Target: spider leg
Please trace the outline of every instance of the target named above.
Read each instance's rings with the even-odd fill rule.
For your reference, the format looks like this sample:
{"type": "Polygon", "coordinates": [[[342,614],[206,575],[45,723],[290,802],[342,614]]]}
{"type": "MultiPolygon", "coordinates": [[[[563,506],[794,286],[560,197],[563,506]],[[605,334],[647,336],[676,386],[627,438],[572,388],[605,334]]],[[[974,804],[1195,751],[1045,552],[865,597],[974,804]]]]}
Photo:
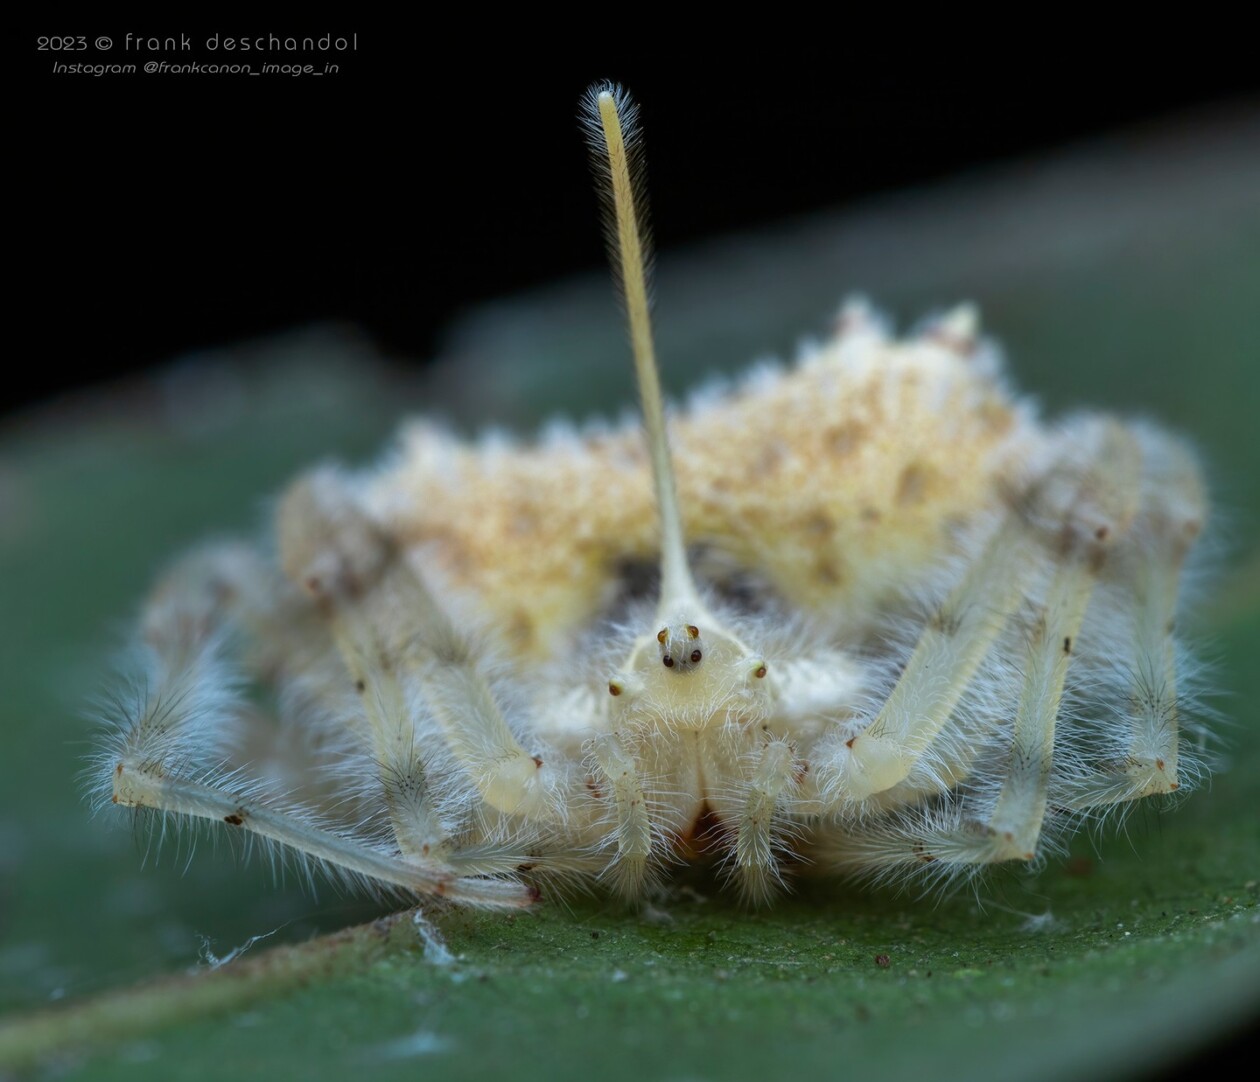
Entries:
{"type": "Polygon", "coordinates": [[[1138,508],[1141,455],[1135,434],[1113,422],[1083,422],[1062,435],[1069,454],[1031,491],[1023,514],[1051,545],[1049,581],[1031,597],[1031,616],[1020,618],[1025,634],[1018,699],[1004,760],[994,776],[971,778],[925,810],[896,811],[834,838],[819,857],[825,865],[881,873],[916,865],[941,863],[940,872],[1004,860],[1034,860],[1050,804],[1056,730],[1066,678],[1091,599],[1110,563],[1125,560],[1138,508]]]}
{"type": "Polygon", "coordinates": [[[608,871],[623,894],[630,898],[639,894],[648,874],[653,845],[653,827],[641,779],[634,758],[627,752],[618,731],[599,734],[593,743],[593,756],[612,791],[616,818],[615,836],[617,849],[616,858],[608,865],[608,871]]]}
{"type": "Polygon", "coordinates": [[[1070,642],[1078,633],[1093,586],[1094,574],[1087,563],[1073,558],[1058,569],[1037,613],[1024,660],[1024,677],[1010,739],[1009,756],[995,798],[984,792],[918,812],[894,813],[859,825],[823,846],[815,858],[824,867],[878,873],[941,862],[935,871],[952,872],[963,866],[1034,858],[1046,812],[1053,757],[1055,729],[1070,653],[1070,642]]]}
{"type": "Polygon", "coordinates": [[[154,808],[169,813],[224,822],[253,832],[270,841],[290,846],[309,858],[327,863],[338,871],[397,886],[416,893],[442,896],[479,907],[521,907],[531,905],[537,898],[536,890],[511,879],[464,878],[437,864],[423,863],[400,857],[353,836],[313,822],[311,813],[301,808],[280,808],[245,788],[233,789],[230,778],[194,778],[158,772],[149,767],[120,761],[115,768],[114,801],[125,806],[154,808]]]}
{"type": "Polygon", "coordinates": [[[404,858],[450,869],[459,876],[512,874],[530,859],[528,846],[483,839],[478,843],[456,839],[445,824],[423,760],[416,712],[407,705],[404,688],[395,674],[383,665],[372,665],[346,643],[347,659],[357,686],[365,688],[362,694],[379,785],[395,839],[404,858]]]}
{"type": "Polygon", "coordinates": [[[736,826],[734,846],[730,855],[730,871],[749,901],[759,903],[767,902],[782,885],[780,866],[783,847],[781,843],[784,825],[783,798],[793,787],[796,767],[792,745],[783,739],[770,739],[763,744],[758,755],[741,804],[735,817],[736,826]]]}
{"type": "Polygon", "coordinates": [[[108,733],[97,763],[108,771],[109,780],[103,790],[113,803],[133,804],[127,793],[133,777],[149,776],[158,779],[191,770],[210,771],[224,761],[239,728],[241,713],[239,689],[244,677],[226,656],[225,645],[232,598],[223,550],[196,551],[183,559],[158,582],[142,613],[140,649],[143,653],[144,677],[132,700],[116,696],[113,730],[108,733]]]}
{"type": "Polygon", "coordinates": [[[383,711],[370,707],[375,742],[385,755],[384,765],[400,769],[408,784],[423,789],[408,708],[391,680],[416,689],[423,713],[491,812],[538,823],[558,823],[561,817],[558,789],[564,781],[562,766],[523,749],[508,722],[489,674],[484,647],[445,611],[396,546],[359,510],[345,481],[331,469],[309,475],[290,490],[280,512],[281,559],[288,577],[303,584],[328,613],[335,641],[366,692],[371,687],[378,702],[394,703],[383,711]]]}
{"type": "Polygon", "coordinates": [[[1195,764],[1182,761],[1177,672],[1177,648],[1174,635],[1179,583],[1185,558],[1202,528],[1207,506],[1198,469],[1189,450],[1170,436],[1147,428],[1136,431],[1143,453],[1142,507],[1132,533],[1132,540],[1115,562],[1115,587],[1128,602],[1124,607],[1126,618],[1116,637],[1132,643],[1131,659],[1122,678],[1128,690],[1118,711],[1122,724],[1111,734],[1111,746],[1101,751],[1102,767],[1075,780],[1064,805],[1077,810],[1125,802],[1178,790],[1187,771],[1193,776],[1195,764]]]}
{"type": "Polygon", "coordinates": [[[264,798],[242,772],[225,768],[227,748],[242,711],[236,689],[241,680],[225,656],[224,645],[243,606],[248,608],[249,589],[260,586],[235,548],[221,545],[183,560],[159,585],[142,619],[143,637],[150,659],[150,690],[119,726],[100,757],[110,779],[108,793],[111,803],[229,824],[293,849],[344,874],[390,884],[419,893],[444,895],[477,907],[528,906],[537,895],[531,888],[512,879],[463,879],[439,865],[401,858],[369,841],[327,826],[314,812],[297,804],[264,798]]]}
{"type": "Polygon", "coordinates": [[[904,782],[929,746],[941,733],[1012,611],[1030,573],[1028,531],[1013,513],[997,530],[978,559],[925,626],[906,665],[878,714],[863,731],[849,738],[820,763],[818,785],[833,803],[861,803],[904,782]]]}
{"type": "MultiPolygon", "coordinates": [[[[1097,555],[1078,551],[1067,555],[1056,571],[1044,601],[1036,617],[1027,650],[1023,683],[1014,724],[1007,772],[987,823],[987,832],[969,859],[979,862],[1034,858],[1046,811],[1054,747],[1055,729],[1073,642],[1078,637],[1097,574],[1097,555]]],[[[964,836],[971,843],[974,837],[970,832],[964,836]]]]}

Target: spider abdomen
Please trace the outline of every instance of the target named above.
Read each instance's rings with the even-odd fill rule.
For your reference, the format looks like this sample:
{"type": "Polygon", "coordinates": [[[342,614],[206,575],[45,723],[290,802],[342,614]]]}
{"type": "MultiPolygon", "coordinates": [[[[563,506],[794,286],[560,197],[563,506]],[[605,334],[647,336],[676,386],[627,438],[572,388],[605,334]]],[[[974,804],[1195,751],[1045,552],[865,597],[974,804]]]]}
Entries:
{"type": "MultiPolygon", "coordinates": [[[[931,324],[920,338],[898,343],[860,306],[850,306],[835,338],[804,356],[791,371],[760,370],[731,391],[703,395],[670,426],[686,537],[727,577],[752,576],[794,608],[829,614],[861,630],[880,618],[892,600],[916,589],[958,544],[956,534],[996,507],[1002,487],[1040,443],[1043,436],[997,378],[993,347],[976,342],[968,314],[953,317],[971,328],[964,339],[944,336],[931,324]]],[[[523,656],[545,656],[555,643],[598,616],[617,589],[617,571],[628,563],[656,559],[659,543],[648,465],[637,426],[570,431],[533,446],[465,445],[438,429],[422,424],[405,428],[398,463],[372,480],[366,503],[382,526],[458,589],[474,595],[496,627],[510,631],[509,648],[523,656]]]]}

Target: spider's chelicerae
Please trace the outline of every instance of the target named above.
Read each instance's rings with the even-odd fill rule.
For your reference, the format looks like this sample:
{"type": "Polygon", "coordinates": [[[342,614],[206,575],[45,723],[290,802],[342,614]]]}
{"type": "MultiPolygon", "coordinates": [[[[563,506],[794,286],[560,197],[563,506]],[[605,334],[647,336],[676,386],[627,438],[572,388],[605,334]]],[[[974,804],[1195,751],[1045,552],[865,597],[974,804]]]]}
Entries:
{"type": "Polygon", "coordinates": [[[1085,413],[1048,426],[1009,389],[966,307],[899,342],[861,305],[846,306],[830,339],[785,371],[758,370],[733,389],[700,398],[666,428],[652,348],[635,202],[630,103],[611,87],[591,91],[588,122],[611,189],[610,239],[628,310],[646,425],[554,433],[536,444],[462,443],[426,421],[405,427],[399,450],[369,472],[320,468],[297,480],[279,503],[274,546],[216,544],[183,558],[158,585],[143,614],[144,692],[114,730],[100,760],[104,794],[115,803],[219,824],[283,846],[350,878],[479,906],[528,906],[548,880],[604,881],[628,897],[643,897],[672,860],[707,852],[751,900],[771,898],[789,871],[954,877],[1003,861],[1034,861],[1084,819],[1186,786],[1200,770],[1179,715],[1175,616],[1182,565],[1206,517],[1201,473],[1186,445],[1153,425],[1085,413]]]}

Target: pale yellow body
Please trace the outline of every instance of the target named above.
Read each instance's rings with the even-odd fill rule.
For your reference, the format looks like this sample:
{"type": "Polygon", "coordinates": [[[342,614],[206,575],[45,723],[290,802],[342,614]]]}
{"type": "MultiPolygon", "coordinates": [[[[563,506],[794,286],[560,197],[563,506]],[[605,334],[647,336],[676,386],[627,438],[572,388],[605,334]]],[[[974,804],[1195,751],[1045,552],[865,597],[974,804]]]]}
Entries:
{"type": "MultiPolygon", "coordinates": [[[[899,343],[853,309],[850,333],[836,335],[788,374],[766,373],[697,412],[679,414],[669,428],[687,542],[713,563],[762,578],[792,607],[824,615],[860,633],[918,587],[960,543],[958,533],[993,510],[1045,437],[993,376],[992,359],[944,334],[899,343]]],[[[376,521],[456,590],[471,594],[521,657],[545,657],[603,611],[618,589],[617,575],[627,563],[655,564],[659,553],[659,526],[642,432],[637,425],[536,445],[503,447],[461,443],[441,429],[421,422],[404,428],[401,457],[370,482],[366,503],[376,521]]]]}

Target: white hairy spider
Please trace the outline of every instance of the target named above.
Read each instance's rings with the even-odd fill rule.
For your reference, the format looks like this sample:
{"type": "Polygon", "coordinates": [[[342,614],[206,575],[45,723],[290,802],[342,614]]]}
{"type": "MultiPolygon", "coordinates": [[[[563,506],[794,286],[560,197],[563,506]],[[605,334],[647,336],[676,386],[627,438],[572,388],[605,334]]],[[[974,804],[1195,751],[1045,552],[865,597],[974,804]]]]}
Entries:
{"type": "Polygon", "coordinates": [[[1088,816],[1183,787],[1200,773],[1179,719],[1174,621],[1181,568],[1206,516],[1203,487],[1193,453],[1158,427],[1085,413],[1048,426],[1008,388],[969,308],[960,308],[909,340],[895,341],[861,304],[846,306],[831,338],[786,371],[757,370],[734,389],[711,394],[666,425],[652,349],[633,181],[632,106],[616,87],[591,91],[588,112],[614,196],[609,235],[626,300],[646,430],[592,426],[530,444],[463,443],[423,420],[405,427],[399,449],[367,472],[322,467],[296,480],[278,506],[274,549],[219,543],[185,556],[157,586],[143,615],[144,689],[100,756],[102,791],[116,804],[220,823],[288,848],[349,878],[477,906],[528,906],[547,880],[603,881],[639,899],[672,860],[706,853],[750,900],[770,899],[790,871],[955,877],[1001,861],[1034,861],[1088,816]]]}

